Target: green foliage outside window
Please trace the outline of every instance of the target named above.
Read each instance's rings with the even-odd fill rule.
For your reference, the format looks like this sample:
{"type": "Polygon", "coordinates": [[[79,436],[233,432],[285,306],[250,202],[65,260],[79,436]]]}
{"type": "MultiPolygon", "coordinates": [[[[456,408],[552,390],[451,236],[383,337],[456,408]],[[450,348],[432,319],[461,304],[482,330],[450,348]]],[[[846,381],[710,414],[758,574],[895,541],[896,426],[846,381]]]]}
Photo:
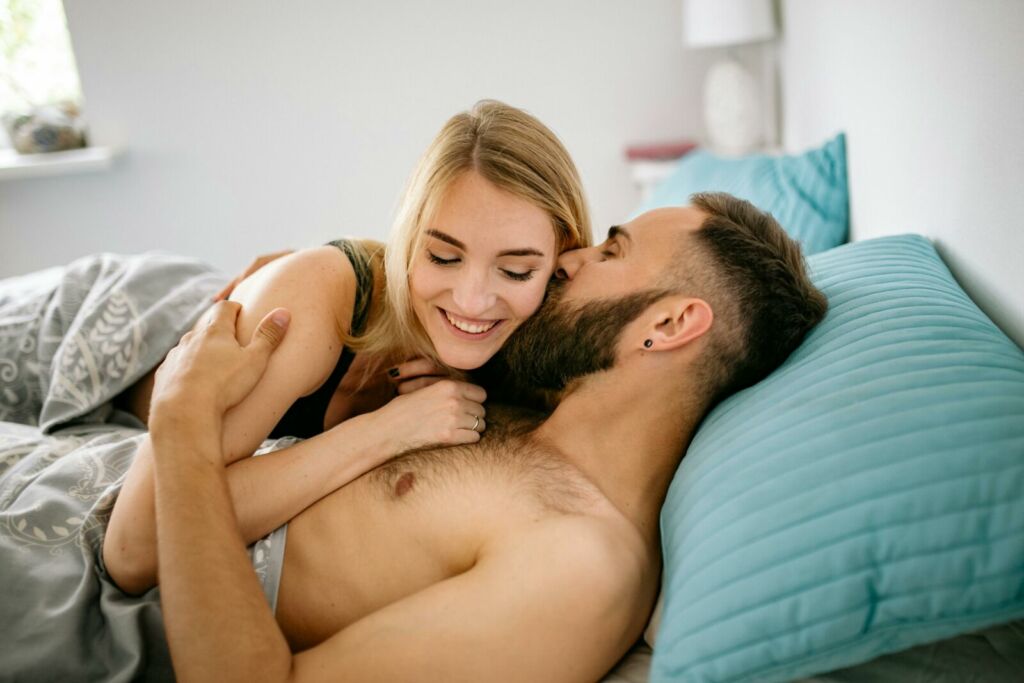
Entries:
{"type": "Polygon", "coordinates": [[[81,90],[62,3],[58,0],[0,0],[0,113],[25,111],[37,106],[66,102],[81,103],[81,90]]]}

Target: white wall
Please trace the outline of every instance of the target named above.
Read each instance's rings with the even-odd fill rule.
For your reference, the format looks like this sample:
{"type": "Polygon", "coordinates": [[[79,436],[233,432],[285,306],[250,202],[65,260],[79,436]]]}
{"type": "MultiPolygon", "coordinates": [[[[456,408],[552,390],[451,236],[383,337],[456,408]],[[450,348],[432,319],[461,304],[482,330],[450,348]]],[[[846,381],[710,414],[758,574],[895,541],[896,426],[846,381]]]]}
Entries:
{"type": "Polygon", "coordinates": [[[678,0],[631,3],[585,0],[416,0],[353,1],[138,2],[134,0],[66,0],[66,8],[95,144],[123,145],[126,153],[112,172],[0,182],[0,277],[26,272],[99,250],[133,252],[156,248],[202,257],[223,269],[237,270],[259,252],[318,244],[344,233],[385,238],[401,186],[430,139],[450,115],[487,96],[529,109],[560,135],[579,165],[599,230],[628,214],[638,199],[621,152],[627,142],[689,136],[699,131],[699,102],[691,94],[699,88],[702,69],[682,47],[678,0]]]}
{"type": "Polygon", "coordinates": [[[784,139],[791,150],[818,144],[837,130],[847,131],[853,239],[863,239],[912,231],[930,236],[966,292],[1020,345],[1024,346],[1024,31],[1024,2],[1015,0],[783,0],[783,69],[784,139]]]}

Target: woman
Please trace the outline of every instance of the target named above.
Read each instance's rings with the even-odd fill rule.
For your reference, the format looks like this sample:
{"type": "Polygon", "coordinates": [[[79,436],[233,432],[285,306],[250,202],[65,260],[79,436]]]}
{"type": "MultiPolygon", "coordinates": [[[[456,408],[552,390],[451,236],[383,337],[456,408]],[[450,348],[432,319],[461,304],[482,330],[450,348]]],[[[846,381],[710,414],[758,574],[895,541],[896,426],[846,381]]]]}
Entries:
{"type": "MultiPolygon", "coordinates": [[[[225,417],[225,450],[235,511],[246,543],[262,537],[326,495],[401,452],[425,445],[469,443],[478,440],[485,425],[484,390],[457,380],[437,381],[450,372],[477,369],[495,354],[514,329],[538,309],[560,252],[590,244],[590,225],[578,174],[566,150],[550,130],[525,112],[494,101],[485,101],[449,120],[427,150],[410,181],[398,213],[390,246],[344,240],[291,254],[260,269],[231,294],[243,304],[239,325],[240,339],[248,339],[260,319],[278,306],[291,310],[289,332],[256,389],[225,417]],[[313,437],[307,441],[259,458],[247,458],[268,435],[313,437]],[[336,458],[311,458],[308,445],[314,440],[338,453],[336,458]],[[380,375],[385,367],[398,390],[381,391],[380,375]]],[[[104,563],[112,578],[128,593],[145,591],[156,582],[156,547],[151,446],[144,440],[129,471],[111,517],[104,543],[104,563]]],[[[128,400],[144,420],[146,382],[128,400]]]]}

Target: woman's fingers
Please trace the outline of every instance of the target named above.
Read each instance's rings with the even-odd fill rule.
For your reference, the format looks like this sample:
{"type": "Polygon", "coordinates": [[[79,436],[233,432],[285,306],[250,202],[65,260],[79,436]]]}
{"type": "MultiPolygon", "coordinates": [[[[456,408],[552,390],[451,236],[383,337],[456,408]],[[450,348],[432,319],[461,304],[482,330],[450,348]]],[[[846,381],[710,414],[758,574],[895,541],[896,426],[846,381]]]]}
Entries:
{"type": "Polygon", "coordinates": [[[458,382],[462,397],[481,405],[486,401],[487,395],[485,390],[481,387],[477,385],[464,382],[458,382]]]}
{"type": "Polygon", "coordinates": [[[467,419],[464,428],[479,433],[483,433],[486,428],[486,419],[480,416],[467,415],[467,419]]]}
{"type": "Polygon", "coordinates": [[[411,380],[399,382],[397,386],[397,393],[400,395],[405,395],[427,387],[443,380],[443,377],[431,376],[421,377],[411,380]]]}
{"type": "Polygon", "coordinates": [[[388,375],[394,380],[399,382],[424,376],[429,376],[442,377],[447,376],[447,371],[429,359],[425,358],[417,358],[392,367],[388,371],[388,375]]]}
{"type": "Polygon", "coordinates": [[[460,409],[464,412],[472,417],[479,417],[482,419],[486,414],[486,408],[481,403],[470,400],[462,400],[460,403],[460,409]]]}

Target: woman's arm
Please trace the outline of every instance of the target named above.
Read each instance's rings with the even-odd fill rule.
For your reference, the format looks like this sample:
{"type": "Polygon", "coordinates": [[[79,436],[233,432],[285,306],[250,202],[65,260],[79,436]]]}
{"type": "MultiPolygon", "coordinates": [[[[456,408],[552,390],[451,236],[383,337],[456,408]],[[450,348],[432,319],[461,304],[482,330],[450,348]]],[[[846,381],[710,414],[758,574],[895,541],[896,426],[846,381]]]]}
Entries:
{"type": "MultiPolygon", "coordinates": [[[[263,316],[275,308],[288,308],[292,315],[288,337],[281,345],[254,391],[225,416],[223,448],[229,463],[251,455],[296,399],[313,391],[329,376],[341,351],[342,339],[350,324],[355,288],[355,275],[345,255],[334,247],[321,247],[300,252],[279,260],[262,269],[235,291],[236,297],[244,306],[238,321],[238,338],[247,340],[263,316]]],[[[152,449],[147,437],[140,446],[113,510],[104,543],[104,560],[111,577],[127,592],[139,592],[151,586],[155,579],[156,547],[152,449]]],[[[302,489],[280,488],[296,497],[296,508],[309,498],[302,489]]]]}
{"type": "MultiPolygon", "coordinates": [[[[381,462],[387,448],[371,414],[350,419],[329,431],[285,449],[256,458],[246,458],[226,468],[227,481],[244,541],[247,545],[264,536],[331,492],[357,478],[381,462]]],[[[152,442],[148,435],[141,444],[131,473],[137,478],[134,487],[128,480],[115,507],[117,525],[113,514],[104,545],[104,561],[108,572],[117,585],[127,593],[140,594],[158,583],[155,507],[146,509],[146,494],[155,500],[152,442]],[[132,498],[123,498],[126,491],[132,498]]]]}
{"type": "MultiPolygon", "coordinates": [[[[256,458],[246,458],[263,440],[251,441],[251,430],[238,429],[236,434],[225,433],[257,394],[263,392],[270,401],[266,386],[273,373],[288,368],[281,362],[289,343],[303,336],[301,312],[272,300],[255,313],[243,310],[239,317],[239,339],[247,339],[263,315],[279,306],[293,310],[288,335],[272,358],[266,372],[254,392],[225,416],[224,452],[227,460],[237,461],[226,469],[228,485],[245,543],[249,543],[274,530],[317,501],[395,455],[409,449],[435,444],[473,443],[485,428],[484,389],[467,383],[423,376],[433,370],[431,364],[416,360],[399,366],[399,392],[403,394],[378,410],[351,418],[326,432],[288,448],[256,458]]],[[[113,512],[104,544],[104,562],[111,577],[127,593],[141,593],[157,583],[157,558],[153,451],[148,437],[141,444],[113,512]]],[[[248,419],[260,419],[262,410],[272,411],[273,406],[257,405],[248,419]]],[[[267,434],[280,417],[264,428],[267,434]]],[[[322,384],[322,378],[305,393],[322,384]]],[[[284,410],[295,399],[286,400],[284,410]]],[[[307,344],[292,347],[305,350],[307,344]]]]}
{"type": "MultiPolygon", "coordinates": [[[[407,450],[434,444],[463,444],[477,442],[486,426],[483,389],[475,385],[446,379],[398,397],[382,408],[347,420],[328,431],[288,448],[255,458],[246,458],[226,468],[227,482],[243,539],[248,544],[272,531],[317,501],[394,456],[407,450]]],[[[136,501],[135,507],[122,507],[121,537],[108,535],[104,545],[104,558],[108,572],[117,584],[128,593],[141,593],[157,583],[156,519],[144,517],[147,509],[136,501]],[[125,546],[114,545],[118,541],[124,542],[125,531],[132,533],[125,546]],[[127,514],[141,511],[141,515],[131,520],[127,514]]],[[[152,444],[148,436],[140,446],[138,476],[148,476],[151,484],[154,473],[152,444]]],[[[136,495],[145,488],[139,486],[132,490],[136,495]]],[[[148,489],[155,499],[155,489],[148,489]]]]}

